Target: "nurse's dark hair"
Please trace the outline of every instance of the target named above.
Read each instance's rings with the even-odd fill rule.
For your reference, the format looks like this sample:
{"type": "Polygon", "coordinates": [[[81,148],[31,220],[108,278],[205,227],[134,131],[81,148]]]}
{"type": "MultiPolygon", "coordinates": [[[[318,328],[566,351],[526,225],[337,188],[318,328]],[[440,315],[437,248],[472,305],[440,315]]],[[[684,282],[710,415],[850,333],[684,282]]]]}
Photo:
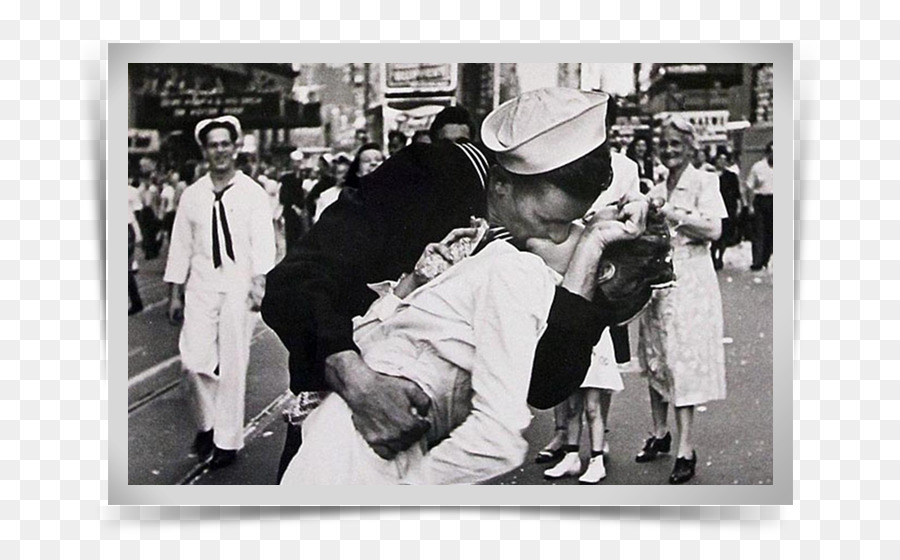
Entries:
{"type": "Polygon", "coordinates": [[[560,189],[569,195],[584,201],[593,201],[610,186],[613,179],[610,150],[607,142],[604,143],[582,157],[559,168],[546,172],[534,175],[521,175],[506,170],[498,166],[501,177],[506,177],[508,181],[520,188],[537,188],[550,184],[560,189]]]}

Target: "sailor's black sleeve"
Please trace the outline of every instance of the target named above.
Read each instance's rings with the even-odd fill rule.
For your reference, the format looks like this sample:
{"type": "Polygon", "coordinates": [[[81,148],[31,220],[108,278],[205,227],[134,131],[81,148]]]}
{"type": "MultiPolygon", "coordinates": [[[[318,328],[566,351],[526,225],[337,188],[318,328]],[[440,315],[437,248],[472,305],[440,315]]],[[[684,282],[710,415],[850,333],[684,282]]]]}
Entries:
{"type": "Polygon", "coordinates": [[[465,150],[448,143],[436,146],[420,145],[409,146],[390,158],[374,172],[364,177],[359,189],[345,189],[337,200],[322,213],[318,221],[281,262],[269,273],[261,311],[263,319],[277,334],[289,352],[290,387],[292,391],[328,389],[324,377],[324,361],[327,356],[346,350],[359,351],[353,341],[352,317],[363,313],[376,297],[366,284],[395,278],[412,268],[427,243],[440,240],[450,229],[467,225],[471,215],[484,215],[483,181],[465,150]]]}
{"type": "Polygon", "coordinates": [[[561,403],[581,386],[590,365],[593,347],[599,342],[604,329],[609,326],[611,319],[602,309],[584,298],[561,287],[557,287],[545,330],[536,349],[527,403],[539,409],[547,409],[561,403]]]}
{"type": "Polygon", "coordinates": [[[325,211],[316,225],[298,244],[267,276],[266,291],[261,310],[262,318],[277,334],[289,352],[289,365],[292,391],[326,389],[323,366],[325,357],[344,350],[358,350],[352,339],[352,318],[354,311],[365,303],[353,301],[366,295],[360,293],[361,275],[371,267],[369,261],[380,253],[383,236],[376,231],[362,208],[353,198],[342,194],[341,198],[325,211]]]}

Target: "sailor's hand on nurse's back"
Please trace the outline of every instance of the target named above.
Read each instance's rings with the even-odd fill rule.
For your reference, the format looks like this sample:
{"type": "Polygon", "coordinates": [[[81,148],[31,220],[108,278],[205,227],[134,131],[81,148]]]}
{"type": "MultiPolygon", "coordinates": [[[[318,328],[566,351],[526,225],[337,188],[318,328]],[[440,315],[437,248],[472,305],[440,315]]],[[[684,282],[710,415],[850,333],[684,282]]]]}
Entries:
{"type": "Polygon", "coordinates": [[[430,424],[426,419],[431,401],[418,385],[408,379],[381,374],[369,368],[355,352],[345,351],[329,357],[326,361],[326,377],[331,385],[336,388],[351,409],[354,426],[377,455],[388,460],[394,458],[399,452],[407,449],[421,438],[430,428],[430,424]]]}
{"type": "Polygon", "coordinates": [[[367,392],[368,398],[359,403],[353,414],[353,424],[377,455],[385,459],[391,459],[417,442],[430,429],[430,424],[425,418],[431,403],[426,394],[413,382],[408,379],[380,374],[376,374],[376,381],[367,392]]]}

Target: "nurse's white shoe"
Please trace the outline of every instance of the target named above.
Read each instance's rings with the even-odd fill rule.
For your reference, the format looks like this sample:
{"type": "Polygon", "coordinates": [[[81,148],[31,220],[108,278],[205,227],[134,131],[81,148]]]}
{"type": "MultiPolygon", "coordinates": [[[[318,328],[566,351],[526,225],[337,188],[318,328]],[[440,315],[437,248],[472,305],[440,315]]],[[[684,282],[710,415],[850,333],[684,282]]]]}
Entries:
{"type": "Polygon", "coordinates": [[[544,478],[556,479],[576,475],[581,472],[581,460],[578,452],[568,452],[555,466],[544,471],[544,478]]]}
{"type": "Polygon", "coordinates": [[[596,484],[606,477],[606,471],[604,461],[604,457],[602,454],[591,458],[587,468],[583,475],[578,479],[580,483],[591,484],[596,484]]]}

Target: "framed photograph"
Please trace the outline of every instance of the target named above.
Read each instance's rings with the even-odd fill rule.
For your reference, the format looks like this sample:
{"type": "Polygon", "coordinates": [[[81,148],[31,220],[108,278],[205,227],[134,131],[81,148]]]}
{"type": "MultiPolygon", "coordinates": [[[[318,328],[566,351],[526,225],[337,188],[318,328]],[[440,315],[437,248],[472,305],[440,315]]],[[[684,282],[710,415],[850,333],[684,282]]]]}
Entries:
{"type": "Polygon", "coordinates": [[[793,289],[792,44],[663,45],[582,43],[569,45],[109,44],[108,221],[111,232],[128,228],[128,238],[108,236],[110,504],[178,505],[628,505],[785,504],[791,502],[791,336],[793,289]]]}

